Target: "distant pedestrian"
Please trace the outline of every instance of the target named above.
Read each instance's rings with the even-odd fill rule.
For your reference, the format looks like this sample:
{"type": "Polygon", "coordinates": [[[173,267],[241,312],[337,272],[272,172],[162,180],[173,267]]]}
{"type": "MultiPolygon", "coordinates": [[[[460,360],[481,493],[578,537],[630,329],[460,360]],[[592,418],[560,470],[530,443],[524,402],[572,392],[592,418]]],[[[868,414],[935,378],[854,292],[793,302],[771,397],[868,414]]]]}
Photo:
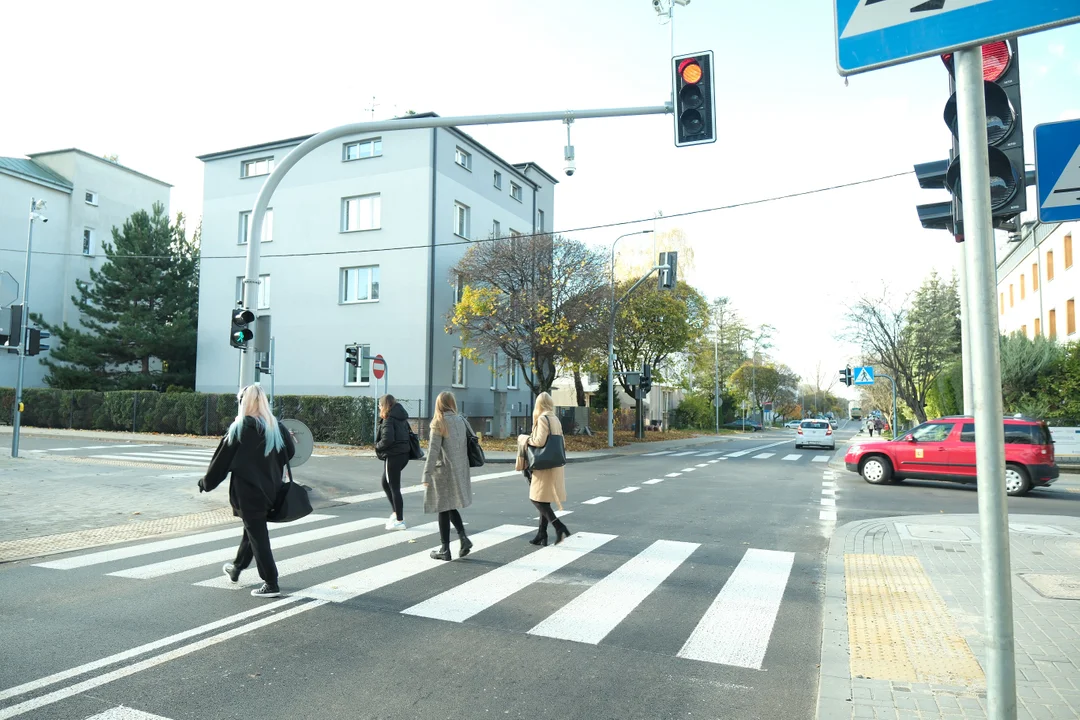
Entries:
{"type": "Polygon", "coordinates": [[[215,488],[231,473],[229,496],[234,515],[243,519],[244,532],[234,561],[223,566],[224,573],[235,583],[254,557],[263,585],[250,593],[257,597],[276,597],[280,595],[277,568],[272,554],[267,527],[267,514],[273,507],[283,485],[283,474],[286,463],[296,453],[290,432],[283,433],[269,406],[265,392],[259,385],[249,385],[238,394],[239,412],[217,447],[206,473],[197,483],[201,492],[209,492],[215,488]]]}
{"type": "Polygon", "coordinates": [[[868,432],[870,437],[873,437],[875,426],[874,422],[871,418],[866,421],[866,428],[868,432]]]}
{"type": "MultiPolygon", "coordinates": [[[[536,470],[525,473],[530,479],[530,499],[540,513],[538,533],[529,543],[545,547],[548,543],[547,528],[549,523],[556,529],[556,545],[572,534],[556,515],[550,504],[555,503],[561,508],[561,503],[566,501],[565,479],[564,467],[536,470]]],[[[520,435],[518,439],[519,448],[518,469],[528,470],[527,461],[527,447],[542,448],[547,445],[550,436],[563,436],[561,424],[554,411],[554,403],[551,395],[545,392],[537,396],[533,415],[533,427],[531,435],[520,435]]]]}
{"type": "Polygon", "coordinates": [[[410,458],[410,435],[411,429],[408,422],[408,413],[393,395],[387,394],[379,399],[379,422],[376,434],[375,450],[377,458],[384,462],[381,484],[393,510],[385,526],[387,530],[405,530],[406,526],[403,519],[403,500],[401,492],[401,475],[410,458]]]}
{"type": "Polygon", "coordinates": [[[450,392],[444,391],[438,395],[431,424],[431,437],[423,473],[423,485],[425,489],[424,512],[429,514],[437,513],[441,545],[438,550],[433,550],[429,555],[434,559],[448,561],[452,558],[449,546],[449,528],[452,523],[459,537],[459,557],[466,557],[474,545],[467,536],[459,510],[471,505],[472,500],[470,470],[467,445],[471,431],[466,420],[458,415],[455,396],[450,392]]]}

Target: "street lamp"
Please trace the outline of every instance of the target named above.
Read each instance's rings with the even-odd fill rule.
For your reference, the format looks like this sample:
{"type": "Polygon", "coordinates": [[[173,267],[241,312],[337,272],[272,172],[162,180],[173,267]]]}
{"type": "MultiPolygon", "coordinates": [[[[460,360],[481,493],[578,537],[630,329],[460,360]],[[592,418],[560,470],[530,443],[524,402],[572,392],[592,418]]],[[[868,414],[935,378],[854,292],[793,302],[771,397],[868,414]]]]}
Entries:
{"type": "Polygon", "coordinates": [[[612,245],[610,266],[611,306],[609,332],[609,340],[607,354],[607,424],[608,448],[614,447],[613,414],[614,409],[613,402],[613,349],[616,305],[615,264],[615,252],[618,241],[626,237],[634,235],[648,234],[654,231],[650,229],[623,234],[614,240],[612,245]]]}

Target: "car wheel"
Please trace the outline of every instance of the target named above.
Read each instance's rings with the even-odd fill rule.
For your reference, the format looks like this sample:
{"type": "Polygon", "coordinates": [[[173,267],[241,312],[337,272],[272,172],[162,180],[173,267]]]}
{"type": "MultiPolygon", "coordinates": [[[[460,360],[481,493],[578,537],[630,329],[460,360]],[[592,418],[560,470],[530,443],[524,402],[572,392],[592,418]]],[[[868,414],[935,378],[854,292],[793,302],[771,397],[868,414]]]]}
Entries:
{"type": "Polygon", "coordinates": [[[891,481],[892,473],[892,468],[890,462],[884,457],[875,455],[864,460],[860,469],[860,473],[866,482],[878,485],[887,484],[891,481]]]}
{"type": "Polygon", "coordinates": [[[1005,482],[1007,495],[1012,496],[1021,496],[1026,494],[1031,488],[1031,483],[1026,469],[1019,465],[1011,464],[1007,464],[1005,472],[1005,482]]]}

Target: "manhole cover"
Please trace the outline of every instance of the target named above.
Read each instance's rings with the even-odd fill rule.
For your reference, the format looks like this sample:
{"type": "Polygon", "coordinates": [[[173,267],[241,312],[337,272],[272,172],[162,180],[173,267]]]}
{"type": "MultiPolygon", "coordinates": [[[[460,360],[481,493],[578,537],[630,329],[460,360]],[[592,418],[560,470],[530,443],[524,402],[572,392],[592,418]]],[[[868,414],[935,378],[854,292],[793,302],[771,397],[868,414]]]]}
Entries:
{"type": "Polygon", "coordinates": [[[961,526],[943,525],[921,525],[902,523],[895,523],[896,529],[901,538],[909,540],[966,543],[972,543],[977,541],[977,537],[973,529],[961,526]]]}
{"type": "Polygon", "coordinates": [[[1042,596],[1053,599],[1080,600],[1080,574],[1043,574],[1021,573],[1020,577],[1024,580],[1042,596]]]}
{"type": "Polygon", "coordinates": [[[1060,527],[1045,525],[1011,522],[1010,521],[1009,526],[1010,531],[1014,533],[1023,534],[1062,536],[1072,536],[1075,534],[1060,527]]]}

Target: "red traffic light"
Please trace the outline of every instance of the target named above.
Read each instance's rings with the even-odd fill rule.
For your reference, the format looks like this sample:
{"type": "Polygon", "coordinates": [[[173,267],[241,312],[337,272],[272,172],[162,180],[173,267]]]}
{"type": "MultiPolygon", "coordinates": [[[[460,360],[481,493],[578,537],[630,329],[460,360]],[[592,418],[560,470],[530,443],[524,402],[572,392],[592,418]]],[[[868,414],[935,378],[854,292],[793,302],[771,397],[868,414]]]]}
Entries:
{"type": "Polygon", "coordinates": [[[703,78],[703,71],[700,65],[696,60],[691,58],[683,60],[678,67],[678,72],[683,81],[689,84],[697,84],[703,78]]]}
{"type": "MultiPolygon", "coordinates": [[[[983,72],[984,81],[993,83],[998,81],[1008,70],[1012,62],[1012,54],[1009,44],[1003,40],[982,46],[983,72]]],[[[953,54],[949,53],[940,56],[950,74],[954,73],[953,54]]]]}

